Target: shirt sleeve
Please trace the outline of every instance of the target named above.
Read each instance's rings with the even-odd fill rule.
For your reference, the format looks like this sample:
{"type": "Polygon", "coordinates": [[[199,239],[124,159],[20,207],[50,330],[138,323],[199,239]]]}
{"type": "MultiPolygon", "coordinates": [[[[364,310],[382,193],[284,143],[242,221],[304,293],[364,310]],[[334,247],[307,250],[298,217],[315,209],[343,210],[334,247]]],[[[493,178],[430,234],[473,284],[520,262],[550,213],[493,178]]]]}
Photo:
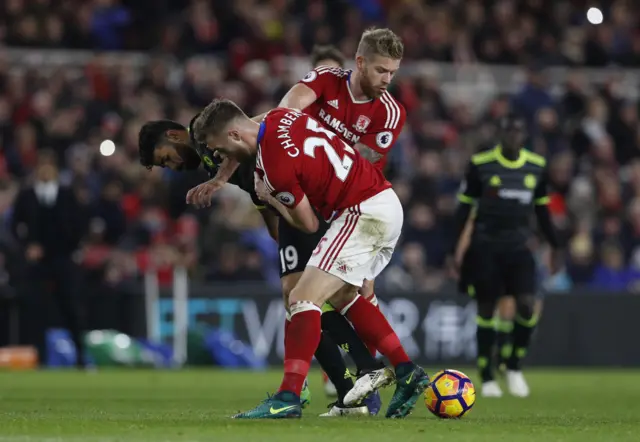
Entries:
{"type": "Polygon", "coordinates": [[[457,199],[462,203],[467,204],[474,204],[475,200],[479,198],[482,194],[482,184],[477,166],[471,162],[470,162],[464,179],[461,184],[457,199]]]}
{"type": "Polygon", "coordinates": [[[291,209],[295,208],[302,200],[305,195],[297,179],[292,172],[283,170],[284,168],[265,177],[264,182],[271,194],[273,196],[282,204],[291,209]]]}
{"type": "Polygon", "coordinates": [[[548,174],[546,168],[542,174],[535,188],[534,193],[534,203],[537,205],[548,205],[550,201],[550,196],[549,198],[547,187],[547,183],[548,179],[547,178],[548,174]]]}
{"type": "MultiPolygon", "coordinates": [[[[284,205],[289,208],[293,209],[301,202],[305,195],[300,185],[293,164],[289,167],[282,167],[286,159],[274,157],[261,150],[259,154],[256,170],[266,186],[271,195],[284,205]]],[[[276,156],[279,151],[275,151],[276,156]]]]}
{"type": "Polygon", "coordinates": [[[323,96],[327,86],[331,81],[334,75],[329,68],[325,66],[321,66],[309,72],[298,82],[303,84],[313,90],[318,98],[323,96]]]}
{"type": "Polygon", "coordinates": [[[406,118],[406,111],[404,107],[389,95],[385,94],[380,99],[383,106],[381,106],[374,117],[369,130],[360,138],[359,142],[381,154],[386,154],[391,146],[395,143],[403,129],[406,118]]]}

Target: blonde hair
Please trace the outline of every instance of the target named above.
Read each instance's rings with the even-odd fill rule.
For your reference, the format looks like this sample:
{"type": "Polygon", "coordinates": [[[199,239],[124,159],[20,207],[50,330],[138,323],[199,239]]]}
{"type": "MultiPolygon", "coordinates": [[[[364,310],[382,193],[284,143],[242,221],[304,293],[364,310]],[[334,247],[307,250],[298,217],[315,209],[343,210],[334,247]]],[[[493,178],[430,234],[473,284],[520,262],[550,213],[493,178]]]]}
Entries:
{"type": "Polygon", "coordinates": [[[362,56],[366,58],[376,55],[397,60],[402,59],[404,51],[404,46],[401,38],[388,28],[369,28],[363,32],[356,54],[358,56],[362,56]]]}

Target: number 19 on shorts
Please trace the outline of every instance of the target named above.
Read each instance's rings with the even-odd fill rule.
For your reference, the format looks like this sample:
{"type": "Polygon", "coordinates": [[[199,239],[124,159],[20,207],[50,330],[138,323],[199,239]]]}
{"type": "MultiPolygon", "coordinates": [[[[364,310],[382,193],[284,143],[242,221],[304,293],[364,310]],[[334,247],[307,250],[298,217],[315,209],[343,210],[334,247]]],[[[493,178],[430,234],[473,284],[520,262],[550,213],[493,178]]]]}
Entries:
{"type": "Polygon", "coordinates": [[[280,249],[279,253],[281,265],[281,270],[283,274],[294,269],[298,266],[298,255],[297,251],[294,246],[290,245],[280,249]]]}

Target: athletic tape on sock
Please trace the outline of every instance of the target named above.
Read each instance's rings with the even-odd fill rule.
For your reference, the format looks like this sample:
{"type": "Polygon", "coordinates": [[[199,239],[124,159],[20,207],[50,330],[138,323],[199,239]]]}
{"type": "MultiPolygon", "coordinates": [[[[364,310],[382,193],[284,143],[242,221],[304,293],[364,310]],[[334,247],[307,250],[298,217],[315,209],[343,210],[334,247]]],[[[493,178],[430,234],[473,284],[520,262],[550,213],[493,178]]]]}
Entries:
{"type": "Polygon", "coordinates": [[[293,303],[290,307],[290,315],[291,319],[296,314],[308,311],[318,311],[321,315],[322,310],[317,306],[313,303],[309,301],[300,301],[293,303]]]}

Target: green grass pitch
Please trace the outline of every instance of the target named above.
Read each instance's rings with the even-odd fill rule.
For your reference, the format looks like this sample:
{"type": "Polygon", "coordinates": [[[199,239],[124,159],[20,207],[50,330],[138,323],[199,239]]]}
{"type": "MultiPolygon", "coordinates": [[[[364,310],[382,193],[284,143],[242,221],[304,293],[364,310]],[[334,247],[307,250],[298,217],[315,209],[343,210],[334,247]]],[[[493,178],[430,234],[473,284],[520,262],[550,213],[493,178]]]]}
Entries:
{"type": "MultiPolygon", "coordinates": [[[[190,371],[104,371],[95,373],[59,372],[0,372],[0,442],[131,441],[167,442],[180,441],[302,442],[331,441],[365,442],[452,441],[460,442],[533,441],[557,442],[588,441],[638,441],[640,437],[639,399],[640,395],[640,371],[532,371],[527,374],[533,391],[530,398],[478,399],[470,414],[457,421],[440,420],[431,415],[420,400],[413,414],[405,420],[390,421],[382,417],[322,419],[316,416],[325,410],[328,400],[324,397],[319,372],[310,374],[313,397],[312,407],[306,410],[302,420],[274,421],[235,421],[228,418],[232,413],[253,407],[280,384],[280,372],[276,370],[262,373],[212,370],[190,371]]],[[[387,401],[391,392],[389,387],[383,396],[387,401]]]]}

